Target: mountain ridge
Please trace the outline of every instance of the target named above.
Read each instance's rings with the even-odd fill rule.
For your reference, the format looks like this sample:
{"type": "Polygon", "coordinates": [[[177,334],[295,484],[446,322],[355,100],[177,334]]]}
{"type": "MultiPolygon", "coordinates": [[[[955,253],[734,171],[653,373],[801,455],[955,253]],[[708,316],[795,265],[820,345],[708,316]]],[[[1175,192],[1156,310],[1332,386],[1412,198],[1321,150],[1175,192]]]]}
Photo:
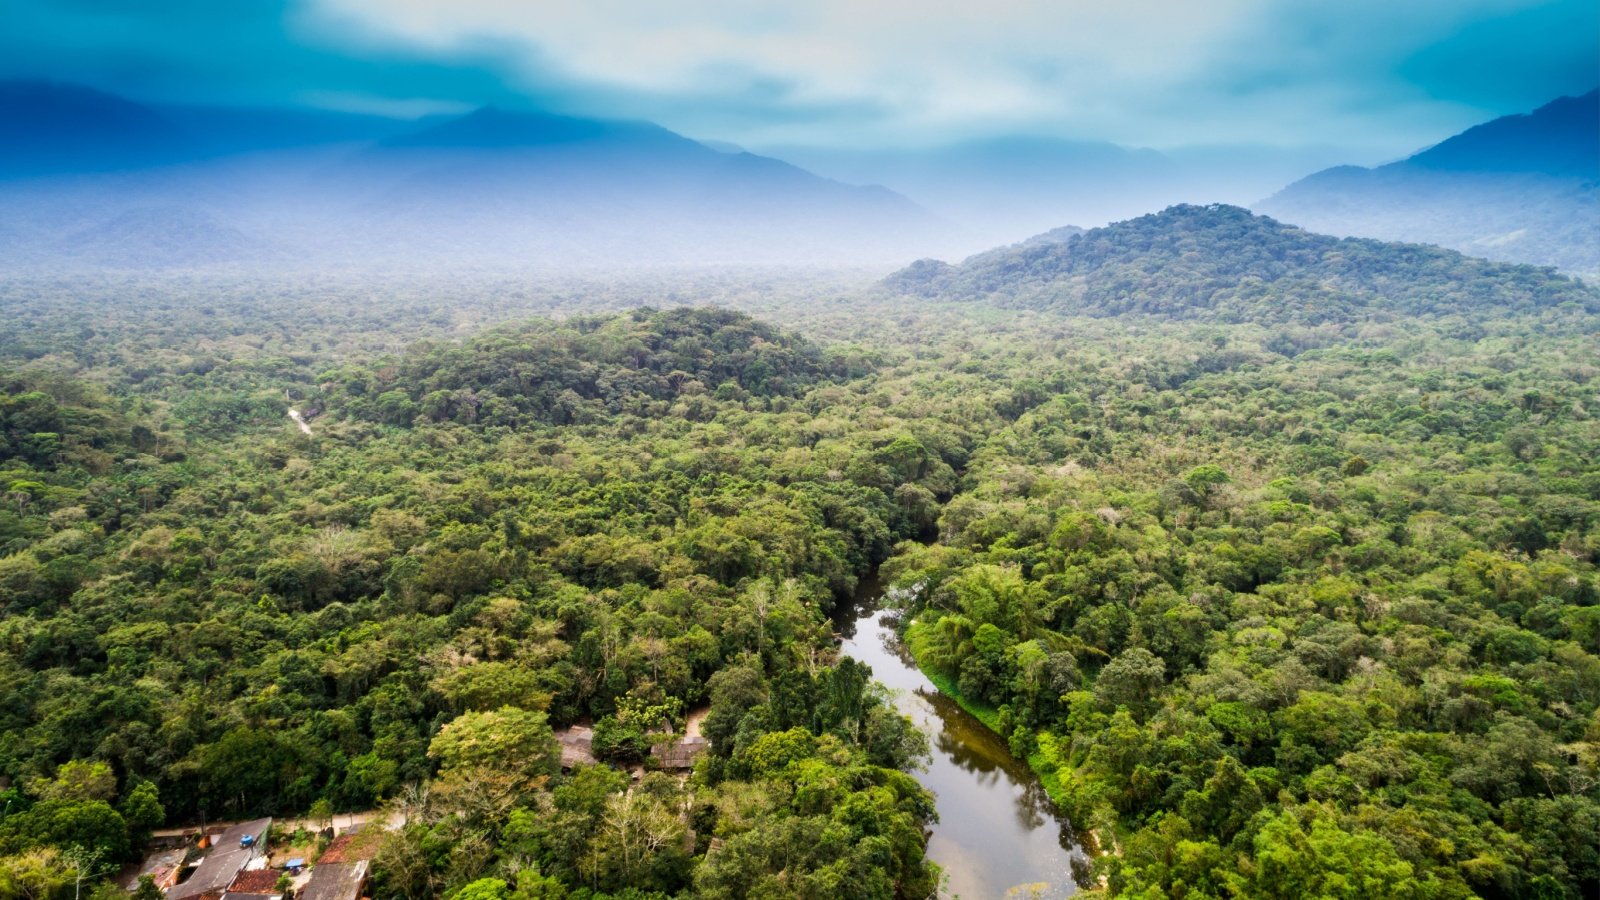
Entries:
{"type": "Polygon", "coordinates": [[[158,164],[182,156],[184,145],[193,139],[148,107],[111,93],[81,85],[42,79],[0,80],[0,177],[22,177],[78,171],[94,172],[158,164]]]}
{"type": "Polygon", "coordinates": [[[1529,113],[1504,116],[1473,127],[1394,164],[1453,171],[1517,171],[1586,178],[1600,178],[1600,88],[1577,96],[1561,97],[1529,113]]]}
{"type": "Polygon", "coordinates": [[[1252,205],[1255,210],[1317,230],[1335,234],[1423,242],[1505,261],[1550,265],[1572,274],[1600,277],[1600,90],[1559,99],[1525,115],[1504,116],[1474,127],[1397,162],[1374,168],[1339,166],[1319,171],[1252,205]]]}
{"type": "Polygon", "coordinates": [[[941,300],[985,300],[1002,305],[1096,316],[1141,314],[1216,321],[1317,324],[1399,314],[1443,315],[1491,307],[1500,310],[1541,308],[1571,301],[1600,311],[1600,292],[1548,269],[1476,259],[1435,247],[1315,234],[1238,207],[1181,205],[1051,242],[1018,244],[972,257],[958,266],[923,259],[880,282],[888,292],[941,300]]]}
{"type": "MultiPolygon", "coordinates": [[[[206,110],[188,110],[185,129],[157,127],[165,120],[141,104],[88,88],[43,88],[16,82],[14,109],[25,110],[58,101],[117,109],[122,120],[143,124],[160,151],[123,158],[61,156],[55,167],[0,166],[0,197],[30,229],[27,249],[7,252],[8,266],[83,268],[114,259],[144,267],[179,258],[181,263],[285,266],[466,264],[540,268],[615,264],[844,263],[895,262],[945,246],[953,226],[888,188],[844,184],[770,157],[719,151],[651,122],[600,119],[493,107],[392,129],[370,117],[284,113],[276,118],[300,132],[277,135],[236,111],[217,140],[207,141],[206,110]],[[141,241],[127,226],[150,209],[163,209],[159,231],[209,235],[198,259],[161,240],[141,241]],[[250,255],[251,234],[271,235],[273,251],[250,255]],[[148,261],[133,251],[148,246],[148,261]]],[[[91,148],[115,145],[113,116],[81,144],[91,148]]],[[[0,117],[14,130],[26,130],[25,116],[0,117]]],[[[94,121],[94,115],[72,114],[69,122],[94,121]]]]}

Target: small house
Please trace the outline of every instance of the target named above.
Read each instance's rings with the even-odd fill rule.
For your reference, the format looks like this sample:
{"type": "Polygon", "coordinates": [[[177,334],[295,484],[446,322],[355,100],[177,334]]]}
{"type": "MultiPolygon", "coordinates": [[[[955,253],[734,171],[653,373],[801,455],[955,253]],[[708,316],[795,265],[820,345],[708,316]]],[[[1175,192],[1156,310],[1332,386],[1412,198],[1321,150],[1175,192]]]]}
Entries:
{"type": "Polygon", "coordinates": [[[588,726],[574,725],[556,732],[561,754],[561,768],[569,770],[580,764],[593,765],[598,762],[593,754],[593,728],[588,726]]]}
{"type": "Polygon", "coordinates": [[[703,736],[695,735],[653,745],[651,751],[660,763],[662,769],[672,771],[682,771],[692,769],[698,760],[709,748],[709,742],[703,736]]]}
{"type": "Polygon", "coordinates": [[[310,879],[299,894],[299,900],[359,900],[367,881],[369,862],[364,860],[353,862],[320,862],[311,869],[310,879]]]}
{"type": "Polygon", "coordinates": [[[188,878],[167,890],[167,900],[197,900],[207,895],[220,896],[228,890],[240,872],[248,868],[262,868],[265,863],[266,836],[272,820],[265,818],[232,826],[210,841],[211,849],[188,878]]]}
{"type": "Polygon", "coordinates": [[[157,888],[164,891],[176,884],[182,872],[188,851],[185,847],[158,850],[147,856],[133,875],[123,883],[129,891],[137,890],[140,877],[149,876],[157,888]]]}
{"type": "Polygon", "coordinates": [[[384,833],[381,829],[364,830],[359,826],[354,826],[332,840],[317,861],[318,866],[330,863],[344,863],[370,860],[375,857],[382,844],[384,833]]]}
{"type": "Polygon", "coordinates": [[[279,870],[264,867],[247,869],[239,873],[226,892],[221,895],[220,900],[282,900],[284,894],[276,887],[283,873],[279,870]]]}

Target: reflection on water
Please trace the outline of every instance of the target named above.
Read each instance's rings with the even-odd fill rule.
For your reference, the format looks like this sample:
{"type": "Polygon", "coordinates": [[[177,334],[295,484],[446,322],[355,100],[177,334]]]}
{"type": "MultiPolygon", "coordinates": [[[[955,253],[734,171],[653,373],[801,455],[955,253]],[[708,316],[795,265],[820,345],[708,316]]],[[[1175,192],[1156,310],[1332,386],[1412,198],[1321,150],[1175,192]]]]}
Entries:
{"type": "Polygon", "coordinates": [[[858,606],[853,617],[837,622],[843,636],[841,652],[870,666],[875,678],[894,690],[897,706],[931,737],[932,761],[917,779],[936,795],[939,821],[932,826],[928,854],[946,870],[948,895],[973,900],[1013,896],[1058,899],[1074,893],[1073,860],[1084,861],[1068,824],[1057,815],[1041,784],[1025,763],[1012,757],[1004,741],[935,688],[917,668],[893,631],[891,612],[881,612],[869,601],[858,606]]]}

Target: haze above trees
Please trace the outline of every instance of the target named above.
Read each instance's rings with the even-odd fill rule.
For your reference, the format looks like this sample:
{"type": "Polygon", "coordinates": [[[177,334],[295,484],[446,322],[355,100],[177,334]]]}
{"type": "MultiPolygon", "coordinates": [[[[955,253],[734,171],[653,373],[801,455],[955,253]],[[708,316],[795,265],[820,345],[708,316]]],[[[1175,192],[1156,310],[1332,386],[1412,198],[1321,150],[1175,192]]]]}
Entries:
{"type": "Polygon", "coordinates": [[[466,115],[409,121],[312,110],[149,106],[89,88],[43,82],[0,83],[0,199],[13,214],[0,224],[0,264],[12,270],[183,269],[350,272],[456,266],[503,271],[778,264],[895,266],[922,256],[948,260],[1062,225],[1094,225],[1158,211],[1175,203],[1248,205],[1313,231],[1436,244],[1476,255],[1593,276],[1600,270],[1600,93],[1558,100],[1532,113],[1488,122],[1397,163],[1370,170],[1344,166],[1302,176],[1337,160],[1324,151],[1217,146],[1155,151],[1096,142],[1014,137],[922,149],[867,151],[781,146],[765,157],[712,141],[699,143],[652,124],[487,107],[466,115]]]}

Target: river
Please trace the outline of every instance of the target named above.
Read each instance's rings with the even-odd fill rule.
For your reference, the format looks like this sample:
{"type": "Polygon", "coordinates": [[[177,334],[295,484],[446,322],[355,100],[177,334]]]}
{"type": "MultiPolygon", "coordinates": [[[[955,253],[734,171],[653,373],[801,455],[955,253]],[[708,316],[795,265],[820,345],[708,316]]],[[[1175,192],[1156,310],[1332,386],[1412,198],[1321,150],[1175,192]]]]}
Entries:
{"type": "Polygon", "coordinates": [[[1082,866],[1087,859],[1065,820],[1058,815],[1038,779],[1027,765],[1013,757],[1004,741],[938,690],[917,668],[893,628],[894,611],[880,611],[877,584],[868,583],[858,593],[858,601],[835,621],[842,636],[841,653],[869,665],[875,678],[893,690],[897,707],[929,735],[933,759],[917,779],[935,795],[939,821],[932,826],[927,853],[948,875],[943,896],[974,900],[1022,897],[1056,900],[1074,894],[1073,861],[1082,866]]]}

